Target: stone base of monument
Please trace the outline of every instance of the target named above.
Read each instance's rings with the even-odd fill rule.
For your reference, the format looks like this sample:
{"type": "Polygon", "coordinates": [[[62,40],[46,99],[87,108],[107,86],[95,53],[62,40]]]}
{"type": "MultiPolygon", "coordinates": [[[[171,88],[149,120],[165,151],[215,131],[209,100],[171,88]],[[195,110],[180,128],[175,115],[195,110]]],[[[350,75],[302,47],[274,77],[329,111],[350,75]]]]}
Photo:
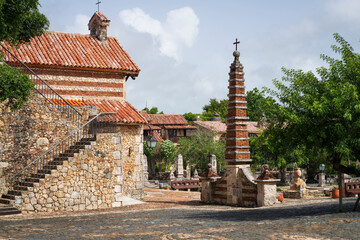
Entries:
{"type": "Polygon", "coordinates": [[[284,198],[299,199],[304,199],[317,198],[330,196],[330,188],[328,187],[329,188],[323,187],[325,188],[319,187],[308,187],[303,190],[296,190],[284,189],[283,196],[284,194],[284,198]]]}

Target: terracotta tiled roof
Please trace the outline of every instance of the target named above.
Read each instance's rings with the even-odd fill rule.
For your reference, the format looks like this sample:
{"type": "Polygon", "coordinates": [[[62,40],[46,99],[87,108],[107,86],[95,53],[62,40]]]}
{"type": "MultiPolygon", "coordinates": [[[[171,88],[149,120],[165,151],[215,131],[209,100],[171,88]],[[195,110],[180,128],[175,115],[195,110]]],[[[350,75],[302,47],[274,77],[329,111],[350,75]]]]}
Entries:
{"type": "MultiPolygon", "coordinates": [[[[68,103],[73,106],[77,107],[88,106],[94,106],[98,108],[99,112],[113,112],[117,113],[115,118],[117,122],[126,123],[139,123],[143,124],[147,123],[146,121],[136,108],[134,108],[131,104],[124,100],[121,101],[117,100],[81,100],[67,99],[68,103]]],[[[62,104],[59,102],[54,102],[57,104],[62,104]]]]}
{"type": "Polygon", "coordinates": [[[159,142],[163,141],[162,137],[160,136],[158,132],[154,131],[153,130],[153,135],[155,139],[159,142]]]}
{"type": "Polygon", "coordinates": [[[151,125],[188,125],[188,123],[184,117],[180,114],[148,114],[144,111],[141,111],[141,114],[145,117],[147,121],[151,123],[151,125]]]}
{"type": "Polygon", "coordinates": [[[252,121],[247,123],[247,128],[249,133],[257,133],[255,134],[259,133],[259,130],[260,128],[257,121],[252,121]]]}
{"type": "Polygon", "coordinates": [[[167,129],[196,129],[196,128],[195,126],[187,125],[165,125],[164,128],[167,129]]]}
{"type": "MultiPolygon", "coordinates": [[[[154,130],[160,130],[162,129],[158,126],[151,125],[151,129],[154,130]]],[[[149,126],[148,125],[144,125],[144,130],[150,130],[149,126]]]]}
{"type": "MultiPolygon", "coordinates": [[[[225,134],[227,129],[226,124],[220,121],[194,121],[194,124],[205,128],[208,129],[210,129],[217,132],[223,134],[224,132],[225,134]]],[[[257,134],[259,132],[260,128],[257,121],[251,121],[251,122],[247,122],[247,128],[249,133],[255,133],[257,134]]]]}
{"type": "Polygon", "coordinates": [[[194,124],[205,128],[208,129],[210,129],[219,133],[226,133],[227,128],[226,124],[220,121],[194,121],[194,124]]]}
{"type": "Polygon", "coordinates": [[[49,31],[37,37],[32,38],[29,44],[20,44],[17,48],[10,46],[7,42],[2,43],[17,57],[26,64],[30,66],[62,67],[75,69],[103,71],[125,72],[131,74],[138,75],[140,70],[138,67],[128,54],[120,45],[118,41],[115,37],[108,37],[107,42],[102,42],[88,35],[69,33],[62,33],[49,31]]]}

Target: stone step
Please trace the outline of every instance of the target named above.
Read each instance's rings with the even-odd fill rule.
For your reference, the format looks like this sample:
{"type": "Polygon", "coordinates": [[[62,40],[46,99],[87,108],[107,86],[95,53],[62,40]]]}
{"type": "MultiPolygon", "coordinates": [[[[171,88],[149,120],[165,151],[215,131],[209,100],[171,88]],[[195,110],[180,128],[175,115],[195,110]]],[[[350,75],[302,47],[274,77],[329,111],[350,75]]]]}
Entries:
{"type": "Polygon", "coordinates": [[[2,197],[2,199],[6,199],[15,200],[15,196],[13,195],[7,194],[3,194],[2,197]]]}
{"type": "Polygon", "coordinates": [[[10,190],[10,192],[9,190],[7,194],[17,196],[21,196],[21,191],[14,190],[10,190]]]}
{"type": "Polygon", "coordinates": [[[0,204],[8,204],[6,205],[11,204],[11,200],[10,199],[0,198],[0,204]]]}
{"type": "Polygon", "coordinates": [[[36,179],[41,178],[45,178],[46,174],[40,173],[36,173],[38,174],[32,174],[31,173],[30,178],[38,178],[36,179]]]}
{"type": "Polygon", "coordinates": [[[37,173],[42,174],[51,174],[51,170],[47,169],[40,169],[40,171],[39,169],[37,173]]]}
{"type": "Polygon", "coordinates": [[[58,168],[56,167],[61,164],[57,164],[53,163],[55,164],[49,164],[49,162],[47,166],[46,164],[43,168],[43,170],[50,170],[50,171],[58,168]]]}
{"type": "Polygon", "coordinates": [[[22,191],[27,191],[28,189],[28,187],[26,186],[22,186],[16,185],[12,188],[15,190],[22,191]]]}
{"type": "Polygon", "coordinates": [[[19,214],[21,213],[21,211],[14,207],[10,206],[8,207],[0,207],[0,216],[10,215],[19,214]]]}
{"type": "Polygon", "coordinates": [[[35,183],[39,182],[40,179],[44,179],[41,177],[30,177],[28,178],[27,179],[26,177],[25,182],[30,183],[35,183]]]}
{"type": "Polygon", "coordinates": [[[14,187],[33,187],[33,182],[26,182],[20,181],[16,181],[14,185],[14,187]]]}

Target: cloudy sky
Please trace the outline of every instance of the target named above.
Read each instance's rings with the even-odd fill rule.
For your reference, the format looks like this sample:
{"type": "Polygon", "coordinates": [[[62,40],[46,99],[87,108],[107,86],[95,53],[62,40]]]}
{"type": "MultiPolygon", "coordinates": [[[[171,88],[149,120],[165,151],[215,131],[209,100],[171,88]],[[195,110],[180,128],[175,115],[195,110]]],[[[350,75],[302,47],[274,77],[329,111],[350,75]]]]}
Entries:
{"type": "MultiPolygon", "coordinates": [[[[222,99],[227,98],[229,66],[233,60],[234,42],[237,37],[240,41],[239,50],[241,54],[240,59],[244,67],[247,90],[272,86],[272,79],[282,77],[281,67],[311,70],[326,64],[319,57],[321,52],[333,56],[329,46],[335,43],[332,34],[337,32],[352,44],[355,50],[359,50],[360,28],[360,0],[304,0],[300,1],[278,0],[222,0],[101,0],[100,9],[111,21],[108,30],[108,35],[117,37],[124,48],[141,69],[140,75],[135,81],[129,80],[127,84],[127,100],[138,109],[143,109],[146,105],[150,108],[155,106],[167,113],[202,112],[202,108],[212,98],[222,99]]],[[[56,31],[88,34],[87,22],[97,9],[96,0],[40,0],[41,10],[50,20],[50,30],[56,31]]]]}

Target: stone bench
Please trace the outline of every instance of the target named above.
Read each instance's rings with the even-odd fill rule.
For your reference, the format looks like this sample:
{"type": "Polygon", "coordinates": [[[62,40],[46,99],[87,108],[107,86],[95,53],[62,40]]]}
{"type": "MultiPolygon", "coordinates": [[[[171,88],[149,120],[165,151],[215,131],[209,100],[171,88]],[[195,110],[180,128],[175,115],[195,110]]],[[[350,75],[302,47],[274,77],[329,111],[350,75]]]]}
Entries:
{"type": "Polygon", "coordinates": [[[180,189],[178,190],[189,189],[199,189],[200,185],[200,181],[198,180],[179,180],[177,181],[171,181],[171,187],[173,190],[180,189]]]}
{"type": "Polygon", "coordinates": [[[359,202],[360,198],[360,181],[356,181],[358,182],[351,182],[345,183],[345,191],[348,193],[358,194],[358,197],[354,206],[353,211],[355,211],[359,202]]]}

